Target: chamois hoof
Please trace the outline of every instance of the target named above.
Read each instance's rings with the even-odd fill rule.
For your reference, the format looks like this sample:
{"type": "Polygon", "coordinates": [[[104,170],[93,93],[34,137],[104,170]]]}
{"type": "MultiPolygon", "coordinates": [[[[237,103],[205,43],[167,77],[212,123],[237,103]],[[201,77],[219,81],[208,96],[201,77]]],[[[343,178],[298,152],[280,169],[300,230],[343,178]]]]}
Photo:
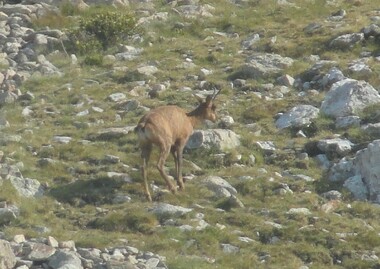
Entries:
{"type": "Polygon", "coordinates": [[[169,189],[174,195],[175,193],[176,195],[177,191],[176,187],[172,186],[170,186],[169,189]]]}
{"type": "Polygon", "coordinates": [[[150,194],[146,194],[146,199],[150,202],[152,202],[152,198],[150,194]]]}

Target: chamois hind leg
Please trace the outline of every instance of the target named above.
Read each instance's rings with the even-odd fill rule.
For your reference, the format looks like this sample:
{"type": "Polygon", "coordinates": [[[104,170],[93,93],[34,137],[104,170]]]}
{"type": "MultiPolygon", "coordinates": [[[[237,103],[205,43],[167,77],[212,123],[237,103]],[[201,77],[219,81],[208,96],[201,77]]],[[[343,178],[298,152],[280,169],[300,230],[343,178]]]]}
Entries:
{"type": "Polygon", "coordinates": [[[176,179],[178,183],[180,190],[184,190],[184,184],[182,175],[183,157],[183,146],[178,146],[176,149],[176,161],[177,167],[176,171],[177,173],[177,177],[176,179]]]}
{"type": "Polygon", "coordinates": [[[180,184],[178,180],[179,180],[178,173],[179,169],[179,165],[177,155],[177,146],[172,146],[171,148],[171,152],[174,159],[175,165],[175,180],[177,181],[178,185],[180,184]]]}
{"type": "Polygon", "coordinates": [[[159,159],[157,164],[157,168],[164,179],[165,180],[169,190],[173,193],[176,193],[176,189],[170,181],[170,179],[166,173],[164,169],[164,165],[167,158],[170,153],[171,147],[163,144],[164,145],[160,145],[160,150],[159,159]]]}
{"type": "Polygon", "coordinates": [[[141,154],[142,162],[141,170],[142,174],[145,194],[147,198],[150,202],[152,202],[151,193],[150,195],[149,188],[147,178],[147,168],[151,153],[152,149],[152,144],[146,144],[141,146],[141,150],[142,150],[141,154]]]}

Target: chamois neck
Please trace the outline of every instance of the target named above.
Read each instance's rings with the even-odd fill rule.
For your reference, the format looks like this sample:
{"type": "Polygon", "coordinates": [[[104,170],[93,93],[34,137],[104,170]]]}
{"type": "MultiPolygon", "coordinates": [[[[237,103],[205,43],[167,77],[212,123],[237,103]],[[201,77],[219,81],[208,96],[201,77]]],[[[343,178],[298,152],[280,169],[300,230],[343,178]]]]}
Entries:
{"type": "Polygon", "coordinates": [[[199,113],[198,109],[196,109],[190,112],[186,113],[190,120],[193,127],[200,125],[204,120],[201,114],[199,113]]]}

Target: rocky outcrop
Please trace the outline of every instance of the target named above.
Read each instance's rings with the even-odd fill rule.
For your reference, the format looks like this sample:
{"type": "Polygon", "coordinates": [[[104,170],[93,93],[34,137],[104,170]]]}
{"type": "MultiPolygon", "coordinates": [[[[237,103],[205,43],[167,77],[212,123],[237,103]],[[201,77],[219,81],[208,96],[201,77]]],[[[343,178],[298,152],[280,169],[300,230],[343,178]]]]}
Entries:
{"type": "Polygon", "coordinates": [[[11,247],[10,243],[4,240],[0,240],[0,268],[5,269],[13,269],[16,264],[16,257],[13,252],[11,247]]]}
{"type": "Polygon", "coordinates": [[[360,175],[361,178],[365,185],[368,190],[369,196],[369,200],[374,201],[372,202],[380,203],[380,144],[380,140],[376,140],[369,144],[367,148],[360,151],[356,154],[354,161],[354,167],[356,175],[360,175]]]}
{"type": "Polygon", "coordinates": [[[94,248],[81,248],[76,246],[74,241],[65,241],[59,242],[53,237],[33,239],[27,240],[24,235],[16,235],[11,242],[0,238],[0,269],[14,269],[17,263],[17,268],[21,268],[25,269],[30,268],[75,269],[92,268],[121,268],[136,269],[140,268],[163,269],[167,268],[165,262],[165,258],[150,252],[143,252],[131,246],[123,244],[117,247],[109,248],[102,250],[94,248]]]}
{"type": "Polygon", "coordinates": [[[221,151],[224,151],[236,148],[240,145],[240,140],[238,135],[231,130],[223,129],[212,129],[208,130],[198,130],[193,133],[190,137],[186,147],[190,149],[201,148],[215,148],[221,151]]]}
{"type": "Polygon", "coordinates": [[[335,118],[340,117],[355,115],[360,111],[366,107],[372,104],[380,102],[380,94],[368,83],[364,81],[359,81],[352,79],[344,79],[333,84],[330,89],[326,94],[325,98],[322,103],[321,108],[321,112],[327,115],[335,118]]]}

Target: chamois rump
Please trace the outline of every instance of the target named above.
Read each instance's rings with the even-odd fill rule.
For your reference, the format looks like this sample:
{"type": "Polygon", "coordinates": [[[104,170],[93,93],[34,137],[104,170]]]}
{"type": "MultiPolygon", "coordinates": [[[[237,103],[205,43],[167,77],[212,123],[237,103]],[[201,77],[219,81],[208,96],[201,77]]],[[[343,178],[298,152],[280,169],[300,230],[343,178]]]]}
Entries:
{"type": "Polygon", "coordinates": [[[160,152],[157,164],[157,168],[164,179],[169,189],[172,193],[176,193],[176,188],[171,182],[164,169],[165,162],[170,153],[173,155],[175,162],[175,178],[180,190],[184,190],[184,184],[182,176],[183,150],[192,132],[194,127],[204,122],[205,120],[216,121],[216,107],[213,102],[218,94],[220,93],[221,89],[217,91],[214,87],[214,91],[212,95],[207,96],[205,100],[201,98],[197,98],[200,103],[193,111],[188,112],[177,106],[173,105],[161,106],[151,110],[142,117],[135,128],[138,137],[142,160],[141,171],[143,179],[143,183],[145,194],[148,200],[152,201],[147,180],[147,167],[150,157],[153,145],[158,146],[160,152]]]}

